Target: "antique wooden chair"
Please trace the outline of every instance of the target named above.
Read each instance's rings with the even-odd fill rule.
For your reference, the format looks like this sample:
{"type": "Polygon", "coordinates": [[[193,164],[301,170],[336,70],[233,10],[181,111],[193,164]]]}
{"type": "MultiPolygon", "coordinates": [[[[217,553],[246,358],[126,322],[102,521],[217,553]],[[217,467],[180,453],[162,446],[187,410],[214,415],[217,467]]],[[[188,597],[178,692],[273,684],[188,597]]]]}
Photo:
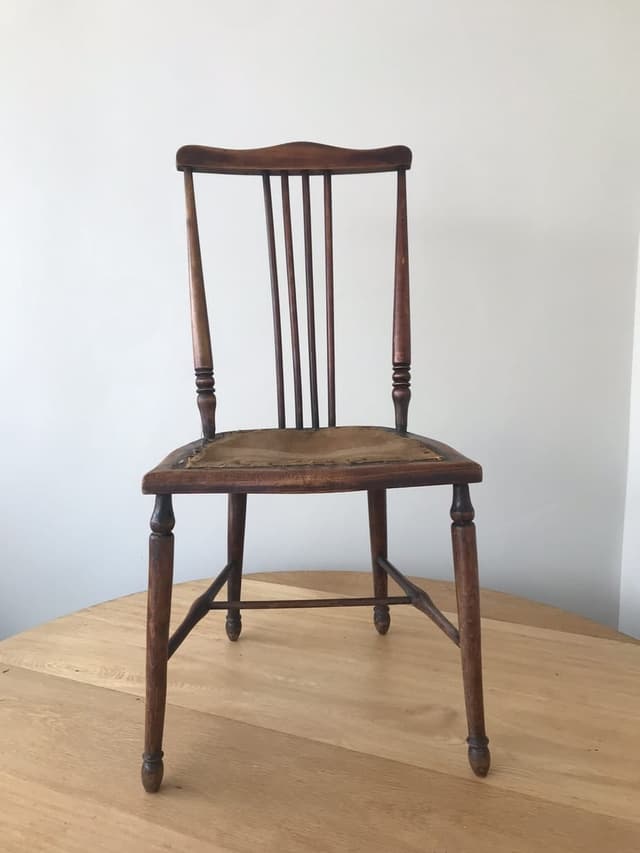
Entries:
{"type": "Polygon", "coordinates": [[[475,531],[468,484],[482,481],[481,467],[447,445],[407,432],[411,360],[406,185],[412,154],[405,146],[366,150],[354,150],[301,142],[254,150],[231,150],[194,146],[180,148],[176,167],[184,173],[190,279],[191,316],[196,387],[203,437],[175,451],[143,478],[143,493],[156,495],[150,525],[145,738],[141,780],[148,793],[158,791],[164,773],[162,744],[168,660],[200,619],[211,610],[227,610],[226,631],[230,640],[238,640],[241,630],[241,609],[372,605],[375,629],[385,635],[390,625],[389,605],[411,604],[428,616],[460,648],[468,729],[468,759],[475,774],[485,777],[491,764],[483,712],[478,574],[475,531]],[[213,364],[193,181],[193,172],[261,176],[264,197],[274,332],[278,428],[216,433],[213,364]],[[395,410],[395,428],[368,426],[336,426],[332,188],[333,175],[397,171],[396,241],[392,349],[392,397],[395,410]],[[374,597],[289,601],[240,601],[247,493],[345,492],[367,490],[374,597]],[[452,539],[459,622],[458,629],[440,612],[426,592],[407,579],[387,558],[386,489],[436,484],[453,485],[452,539]],[[172,495],[182,493],[228,493],[228,563],[197,601],[170,638],[169,629],[173,566],[173,526],[172,495]],[[324,250],[326,290],[327,385],[328,406],[327,427],[320,427],[318,395],[310,191],[311,176],[321,176],[324,192],[324,250]],[[301,176],[306,285],[307,332],[311,426],[304,428],[300,344],[290,198],[290,177],[301,176]],[[293,378],[295,428],[286,428],[281,313],[271,180],[278,175],[281,185],[293,378]],[[397,583],[405,595],[388,596],[388,576],[397,583]],[[215,600],[226,583],[227,601],[215,600]]]}

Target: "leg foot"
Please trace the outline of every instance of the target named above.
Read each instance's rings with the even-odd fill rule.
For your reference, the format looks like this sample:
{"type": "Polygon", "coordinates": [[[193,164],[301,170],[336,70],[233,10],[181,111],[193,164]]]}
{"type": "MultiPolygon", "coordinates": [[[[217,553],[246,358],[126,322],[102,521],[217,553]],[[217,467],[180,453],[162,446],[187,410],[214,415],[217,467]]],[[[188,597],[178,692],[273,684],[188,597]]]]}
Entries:
{"type": "Polygon", "coordinates": [[[141,771],[141,776],[143,787],[147,793],[156,793],[159,789],[162,781],[164,768],[163,761],[163,752],[155,755],[143,755],[143,761],[141,771]]]}
{"type": "Polygon", "coordinates": [[[238,640],[241,634],[242,624],[241,617],[239,611],[232,610],[227,617],[225,623],[225,629],[229,640],[234,642],[238,640]]]}
{"type": "Polygon", "coordinates": [[[390,608],[386,605],[375,605],[374,610],[373,619],[375,628],[380,635],[384,635],[388,632],[390,625],[390,608]]]}
{"type": "Polygon", "coordinates": [[[487,776],[490,768],[491,758],[490,751],[488,747],[488,738],[482,738],[478,737],[474,738],[467,738],[468,748],[468,758],[471,768],[476,776],[483,777],[487,776]]]}

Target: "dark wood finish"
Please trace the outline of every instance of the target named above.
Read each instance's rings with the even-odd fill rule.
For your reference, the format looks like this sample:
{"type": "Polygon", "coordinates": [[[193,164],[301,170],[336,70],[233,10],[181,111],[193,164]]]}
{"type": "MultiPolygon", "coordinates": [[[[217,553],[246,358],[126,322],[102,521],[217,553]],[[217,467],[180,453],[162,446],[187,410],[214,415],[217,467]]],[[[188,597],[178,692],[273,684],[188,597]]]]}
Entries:
{"type": "Polygon", "coordinates": [[[437,607],[426,592],[407,578],[392,564],[386,558],[379,556],[377,560],[378,565],[403,589],[411,599],[411,603],[419,610],[429,617],[456,645],[460,645],[459,631],[437,607]]]}
{"type": "Polygon", "coordinates": [[[410,308],[409,285],[406,183],[406,171],[398,170],[396,240],[395,275],[393,319],[393,352],[392,395],[395,411],[396,428],[401,432],[407,432],[408,408],[411,395],[410,386],[411,354],[410,331],[410,308]]]}
{"type": "Polygon", "coordinates": [[[326,311],[327,372],[328,420],[327,426],[332,427],[336,426],[335,363],[335,330],[333,248],[333,226],[331,174],[327,172],[324,176],[324,218],[325,252],[326,311]]]}
{"type": "MultiPolygon", "coordinates": [[[[376,598],[384,600],[388,598],[388,584],[386,571],[378,565],[378,557],[387,558],[387,515],[386,490],[368,490],[368,510],[371,554],[374,594],[376,598]]],[[[386,635],[390,626],[390,614],[388,605],[384,603],[377,603],[374,607],[373,619],[375,627],[379,634],[386,635]]]]}
{"type": "Polygon", "coordinates": [[[232,564],[228,563],[210,585],[205,592],[196,598],[184,619],[170,637],[168,644],[168,658],[172,656],[193,629],[206,615],[209,611],[211,601],[216,597],[227,581],[232,570],[232,564]]]}
{"type": "MultiPolygon", "coordinates": [[[[228,495],[228,563],[231,567],[227,584],[228,602],[236,602],[240,601],[242,576],[245,530],[247,494],[242,493],[228,495]]],[[[237,641],[240,635],[242,626],[240,609],[235,605],[229,607],[225,624],[226,633],[230,640],[237,641]]]]}
{"type": "Polygon", "coordinates": [[[304,423],[300,340],[289,175],[301,174],[302,192],[306,285],[307,335],[311,424],[314,429],[319,428],[319,413],[310,191],[310,174],[323,174],[324,193],[328,426],[336,425],[334,284],[333,251],[332,175],[354,171],[397,171],[397,196],[393,326],[392,389],[396,428],[403,433],[407,431],[411,363],[406,180],[406,170],[411,164],[411,152],[402,146],[366,151],[333,148],[309,143],[292,143],[287,145],[243,152],[188,146],[178,152],[178,162],[185,174],[193,341],[197,396],[204,436],[208,441],[215,436],[215,395],[212,353],[199,239],[192,171],[227,171],[262,175],[271,287],[275,356],[278,427],[285,427],[284,362],[276,247],[270,174],[281,174],[283,218],[296,428],[302,428],[304,423]]]}
{"type": "Polygon", "coordinates": [[[479,776],[486,776],[490,766],[490,755],[485,728],[482,675],[480,601],[474,511],[470,498],[468,485],[454,485],[451,515],[453,522],[451,527],[457,603],[458,607],[461,657],[468,728],[468,752],[469,762],[474,773],[479,776]]]}
{"type": "Polygon", "coordinates": [[[317,367],[315,321],[315,307],[313,273],[312,238],[309,174],[304,172],[302,180],[305,264],[306,286],[308,358],[309,360],[310,388],[312,428],[319,429],[319,412],[317,378],[317,367]]]}
{"type": "Polygon", "coordinates": [[[165,712],[167,681],[168,642],[170,618],[173,569],[174,538],[172,532],[175,522],[170,495],[157,496],[150,522],[151,532],[149,542],[149,578],[147,610],[146,702],[145,707],[145,739],[141,776],[144,789],[152,794],[159,789],[163,775],[163,755],[162,744],[165,712]]]}
{"type": "Polygon", "coordinates": [[[215,414],[216,404],[210,331],[204,282],[194,189],[192,172],[185,170],[184,175],[186,206],[190,288],[191,320],[194,366],[196,379],[197,401],[202,423],[202,429],[205,440],[215,437],[215,414]]]}
{"type": "Polygon", "coordinates": [[[265,208],[271,288],[275,355],[278,425],[281,429],[286,426],[284,387],[283,354],[281,316],[274,223],[273,208],[270,179],[268,175],[263,175],[263,187],[265,208]]]}
{"type": "Polygon", "coordinates": [[[300,350],[296,287],[290,200],[288,175],[283,174],[281,179],[284,233],[287,271],[289,306],[290,326],[293,367],[295,415],[296,428],[300,429],[303,425],[302,393],[300,350]]]}
{"type": "Polygon", "coordinates": [[[209,611],[227,610],[226,631],[232,641],[241,635],[241,609],[271,609],[372,606],[376,630],[384,635],[390,626],[389,606],[411,604],[430,618],[461,650],[468,728],[469,761],[476,775],[486,775],[490,761],[483,711],[477,559],[473,515],[467,484],[482,481],[482,467],[445,444],[408,433],[408,410],[411,394],[411,357],[406,172],[411,166],[411,151],[403,146],[362,151],[308,143],[291,143],[271,148],[240,151],[194,146],[180,148],[176,162],[185,175],[192,336],[197,393],[204,437],[177,449],[143,478],[143,492],[156,495],[150,547],[146,733],[142,775],[146,791],[157,791],[163,773],[162,746],[167,660],[209,611]],[[277,440],[257,445],[254,430],[216,436],[213,361],[192,172],[260,175],[263,188],[272,302],[278,422],[277,440]],[[396,171],[397,191],[392,351],[392,392],[396,428],[336,428],[336,365],[332,179],[334,175],[396,171]],[[247,493],[325,493],[367,490],[374,596],[366,597],[260,601],[241,601],[242,570],[247,493]],[[424,590],[403,575],[388,559],[386,489],[443,484],[454,485],[452,538],[460,628],[447,619],[424,590]],[[176,631],[168,637],[173,553],[171,495],[179,493],[228,493],[228,563],[204,593],[196,599],[176,631]],[[271,175],[280,175],[292,362],[295,428],[304,430],[303,389],[289,176],[301,175],[305,268],[311,429],[305,432],[280,433],[286,424],[283,337],[271,179],[271,175]],[[327,423],[334,432],[323,432],[320,425],[311,210],[311,176],[322,175],[324,208],[325,315],[327,354],[327,423]],[[405,595],[388,595],[388,576],[399,585],[405,595]],[[372,444],[360,439],[365,429],[377,431],[372,444]],[[316,443],[316,455],[307,442],[310,435],[316,443]],[[225,601],[215,599],[227,584],[225,601]],[[318,443],[329,450],[318,454],[318,443]],[[229,455],[220,455],[223,444],[229,455]]]}
{"type": "Polygon", "coordinates": [[[284,389],[283,349],[275,235],[270,174],[281,174],[282,199],[296,428],[302,428],[304,419],[300,344],[289,177],[300,173],[302,179],[310,404],[312,428],[319,428],[317,365],[310,195],[310,175],[322,173],[324,188],[328,426],[336,426],[334,286],[333,253],[332,174],[364,171],[375,172],[395,170],[397,174],[397,198],[393,325],[392,390],[396,428],[406,433],[410,397],[411,373],[406,173],[411,163],[411,152],[403,146],[367,151],[334,148],[310,143],[291,143],[273,148],[237,151],[189,146],[178,151],[178,164],[185,174],[193,342],[197,395],[204,436],[208,441],[215,436],[215,394],[212,352],[199,238],[193,179],[193,171],[261,174],[263,183],[272,301],[279,428],[286,425],[284,389]]]}
{"type": "Polygon", "coordinates": [[[412,599],[408,596],[398,596],[378,598],[370,597],[306,599],[259,600],[253,601],[211,602],[209,610],[221,610],[231,606],[246,609],[294,609],[305,608],[310,609],[328,607],[384,606],[413,604],[412,599]]]}
{"type": "Polygon", "coordinates": [[[294,142],[260,149],[234,150],[193,145],[184,146],[177,151],[176,160],[178,170],[190,169],[195,172],[254,175],[270,172],[276,174],[285,173],[290,175],[331,173],[336,174],[349,174],[392,171],[410,168],[412,153],[406,146],[400,146],[363,150],[349,149],[308,142],[294,142]]]}

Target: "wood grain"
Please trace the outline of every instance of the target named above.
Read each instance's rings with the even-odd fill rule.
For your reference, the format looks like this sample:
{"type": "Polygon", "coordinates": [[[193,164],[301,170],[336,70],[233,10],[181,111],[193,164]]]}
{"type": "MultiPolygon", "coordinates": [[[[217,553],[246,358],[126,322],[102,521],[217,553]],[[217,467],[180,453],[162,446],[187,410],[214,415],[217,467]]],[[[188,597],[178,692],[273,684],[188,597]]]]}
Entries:
{"type": "Polygon", "coordinates": [[[327,426],[332,427],[336,425],[335,357],[335,324],[334,291],[333,233],[333,212],[331,174],[327,173],[324,177],[324,226],[325,260],[326,314],[327,375],[328,415],[327,426]]]}
{"type": "Polygon", "coordinates": [[[315,327],[315,301],[314,288],[311,208],[310,182],[308,173],[303,173],[302,180],[303,217],[304,237],[306,294],[307,318],[307,331],[309,374],[309,386],[311,410],[311,422],[314,429],[319,429],[319,416],[317,366],[316,336],[315,327]]]}
{"type": "Polygon", "coordinates": [[[277,406],[278,416],[278,426],[284,429],[286,422],[284,387],[284,379],[282,329],[276,247],[272,195],[269,175],[263,175],[263,186],[270,274],[275,357],[277,406]]]}
{"type": "MultiPolygon", "coordinates": [[[[462,746],[466,730],[457,650],[413,608],[398,608],[390,634],[381,638],[371,629],[369,612],[356,609],[315,611],[247,612],[241,641],[228,644],[221,613],[205,618],[170,662],[165,782],[156,800],[143,795],[137,776],[143,717],[144,595],[138,594],[81,611],[0,643],[0,723],[3,733],[0,828],[3,851],[157,850],[270,851],[539,851],[637,851],[640,834],[640,780],[638,775],[640,650],[635,643],[564,631],[555,610],[513,599],[500,610],[502,595],[484,595],[485,611],[493,610],[499,618],[483,620],[486,700],[492,735],[493,773],[484,781],[469,775],[462,746]]],[[[369,593],[371,574],[287,573],[284,583],[246,575],[243,593],[255,599],[351,594],[357,586],[369,593]]],[[[207,580],[175,586],[173,616],[178,621],[207,580]]],[[[444,585],[427,582],[426,587],[444,610],[454,601],[444,585]]]]}
{"type": "Polygon", "coordinates": [[[392,372],[392,396],[395,412],[396,429],[404,434],[407,430],[408,408],[411,397],[411,344],[408,246],[406,180],[406,170],[398,170],[396,229],[395,270],[394,281],[392,372]]]}
{"type": "Polygon", "coordinates": [[[155,853],[159,851],[223,853],[278,853],[368,851],[403,853],[484,853],[548,851],[555,853],[637,852],[638,824],[489,788],[473,779],[457,780],[445,775],[211,715],[171,706],[166,746],[175,757],[162,790],[155,798],[146,797],[137,784],[137,745],[142,734],[140,702],[133,696],[13,668],[2,675],[3,766],[0,775],[2,853],[54,851],[58,853],[155,853]],[[109,748],[114,739],[120,749],[109,748]]]}
{"type": "Polygon", "coordinates": [[[194,369],[196,380],[197,402],[200,413],[203,434],[206,439],[212,439],[215,434],[215,417],[216,403],[210,330],[202,262],[193,177],[190,170],[184,171],[189,274],[189,283],[194,369]]]}
{"type": "Polygon", "coordinates": [[[236,150],[196,145],[181,146],[176,155],[176,164],[179,171],[189,169],[196,172],[235,174],[262,174],[266,172],[291,175],[308,174],[323,174],[328,171],[337,174],[349,174],[391,171],[410,168],[412,157],[410,149],[403,145],[372,149],[350,149],[304,141],[288,143],[259,149],[236,150]]]}
{"type": "Polygon", "coordinates": [[[281,178],[281,184],[286,263],[288,288],[290,328],[293,371],[295,416],[296,428],[300,429],[303,425],[302,390],[300,350],[295,267],[289,183],[288,174],[283,174],[281,178]]]}

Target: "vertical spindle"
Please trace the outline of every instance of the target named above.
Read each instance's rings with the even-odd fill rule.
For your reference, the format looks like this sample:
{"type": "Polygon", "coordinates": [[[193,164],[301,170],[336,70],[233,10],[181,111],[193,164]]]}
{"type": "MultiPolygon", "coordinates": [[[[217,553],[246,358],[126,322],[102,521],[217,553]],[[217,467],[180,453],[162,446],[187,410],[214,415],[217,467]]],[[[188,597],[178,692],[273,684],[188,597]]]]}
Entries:
{"type": "Polygon", "coordinates": [[[334,314],[334,281],[333,256],[332,188],[330,172],[324,174],[324,215],[325,249],[326,306],[327,367],[328,424],[329,427],[335,427],[336,423],[335,368],[335,337],[334,314]]]}
{"type": "Polygon", "coordinates": [[[303,173],[302,178],[303,213],[306,286],[307,322],[310,387],[310,395],[312,426],[315,430],[319,428],[316,343],[315,326],[315,307],[313,273],[312,240],[310,196],[310,183],[308,173],[303,173]]]}
{"type": "Polygon", "coordinates": [[[281,178],[284,232],[288,285],[289,307],[294,386],[295,416],[296,428],[300,430],[303,426],[302,392],[299,334],[295,274],[289,186],[288,174],[282,174],[281,178]]]}
{"type": "Polygon", "coordinates": [[[284,428],[286,423],[284,388],[283,356],[281,318],[276,249],[272,198],[270,178],[266,172],[263,176],[263,186],[270,272],[275,355],[277,402],[278,420],[278,428],[284,428]]]}

